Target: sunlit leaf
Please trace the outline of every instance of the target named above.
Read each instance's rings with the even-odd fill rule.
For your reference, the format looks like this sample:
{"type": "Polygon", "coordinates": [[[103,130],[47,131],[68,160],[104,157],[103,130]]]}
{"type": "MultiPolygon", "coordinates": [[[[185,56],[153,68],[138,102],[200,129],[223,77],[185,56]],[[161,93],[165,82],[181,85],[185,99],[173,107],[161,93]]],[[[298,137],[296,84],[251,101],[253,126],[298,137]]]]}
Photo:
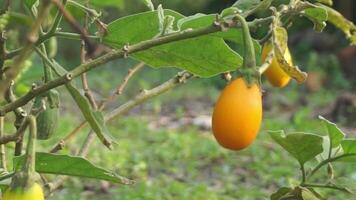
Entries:
{"type": "Polygon", "coordinates": [[[346,139],[342,141],[341,140],[341,145],[343,149],[345,155],[346,154],[356,154],[356,139],[346,139]]]}
{"type": "Polygon", "coordinates": [[[241,13],[241,15],[245,17],[251,15],[251,14],[260,10],[264,10],[268,9],[273,0],[239,0],[235,3],[234,3],[232,7],[235,7],[239,9],[241,13]]]}
{"type": "Polygon", "coordinates": [[[308,189],[306,188],[301,188],[301,192],[302,198],[304,200],[320,200],[320,198],[319,198],[312,192],[308,189]]]}
{"type": "Polygon", "coordinates": [[[88,122],[93,130],[96,134],[102,143],[109,148],[111,148],[112,143],[114,140],[107,128],[103,119],[103,114],[100,112],[96,112],[92,111],[91,106],[88,100],[88,99],[81,95],[79,91],[71,84],[66,84],[66,87],[69,92],[77,104],[82,113],[84,117],[88,122]]]}
{"type": "Polygon", "coordinates": [[[24,4],[27,8],[27,9],[32,10],[32,7],[39,2],[37,1],[39,0],[23,0],[24,4]]]}
{"type": "Polygon", "coordinates": [[[333,4],[333,0],[316,0],[317,2],[327,5],[332,6],[333,4]]]}
{"type": "Polygon", "coordinates": [[[327,12],[324,8],[318,7],[314,8],[308,8],[303,11],[304,15],[311,20],[314,24],[314,30],[321,32],[324,28],[326,26],[326,22],[328,18],[328,16],[327,12]]]}
{"type": "Polygon", "coordinates": [[[327,129],[328,135],[331,143],[331,147],[334,148],[340,145],[341,141],[344,139],[345,135],[337,126],[336,124],[329,121],[323,117],[321,116],[319,116],[319,120],[320,118],[324,123],[327,129]]]}
{"type": "MultiPolygon", "coordinates": [[[[112,7],[123,8],[125,4],[125,0],[90,0],[90,5],[92,5],[96,7],[102,8],[107,7],[112,7]]],[[[88,0],[81,0],[78,2],[84,3],[88,0]]]]}
{"type": "MultiPolygon", "coordinates": [[[[102,143],[109,148],[111,148],[111,145],[114,141],[113,137],[110,133],[107,128],[104,120],[103,119],[103,115],[101,112],[97,112],[93,111],[89,102],[88,99],[81,95],[79,91],[74,87],[72,83],[67,83],[65,86],[78,106],[82,113],[84,117],[87,121],[102,143]]],[[[67,71],[57,63],[54,60],[53,70],[57,75],[61,76],[66,75],[67,71]]]]}
{"type": "MultiPolygon", "coordinates": [[[[182,40],[158,46],[139,52],[129,55],[135,59],[142,61],[153,67],[175,67],[187,70],[196,75],[203,77],[209,77],[220,73],[237,69],[242,63],[242,58],[235,52],[226,45],[222,37],[208,35],[204,36],[182,40]]],[[[135,44],[139,42],[151,39],[157,36],[159,33],[160,26],[158,16],[156,11],[152,12],[147,12],[129,16],[116,20],[108,25],[108,35],[103,38],[104,43],[105,43],[116,48],[121,48],[126,44],[135,44]]],[[[175,17],[175,20],[172,26],[174,30],[178,30],[177,21],[185,17],[184,16],[176,12],[169,10],[164,10],[164,15],[175,17]]],[[[185,29],[191,28],[183,24],[180,25],[185,29]]]]}
{"type": "Polygon", "coordinates": [[[299,161],[300,164],[303,164],[308,161],[313,159],[319,154],[323,151],[322,142],[323,142],[322,137],[314,134],[306,133],[292,133],[285,135],[284,131],[269,131],[269,133],[273,140],[277,142],[280,145],[287,151],[295,158],[299,161]]]}
{"type": "Polygon", "coordinates": [[[307,73],[301,71],[298,66],[293,66],[288,63],[284,57],[284,54],[287,48],[288,35],[286,29],[274,23],[273,29],[272,34],[273,32],[273,40],[274,52],[277,60],[284,72],[288,74],[289,76],[293,78],[299,83],[301,83],[305,81],[307,77],[307,73]]]}
{"type": "Polygon", "coordinates": [[[284,187],[280,188],[270,196],[270,199],[273,200],[279,200],[286,196],[287,195],[292,191],[293,191],[293,189],[288,187],[284,187]]]}
{"type": "MultiPolygon", "coordinates": [[[[134,182],[127,178],[121,176],[115,173],[97,166],[96,166],[87,160],[81,157],[74,156],[53,154],[49,153],[37,152],[36,155],[36,163],[35,167],[36,171],[40,173],[62,175],[75,176],[89,178],[99,179],[122,184],[133,184],[134,182]]],[[[24,160],[25,156],[20,156],[18,157],[14,157],[14,165],[16,169],[20,169],[24,160]]]]}

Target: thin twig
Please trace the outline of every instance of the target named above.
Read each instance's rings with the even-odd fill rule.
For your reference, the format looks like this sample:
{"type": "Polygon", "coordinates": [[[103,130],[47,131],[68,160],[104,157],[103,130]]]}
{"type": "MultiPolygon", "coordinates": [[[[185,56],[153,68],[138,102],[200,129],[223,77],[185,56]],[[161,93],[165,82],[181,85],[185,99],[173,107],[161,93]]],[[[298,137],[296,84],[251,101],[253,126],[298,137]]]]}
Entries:
{"type": "MultiPolygon", "coordinates": [[[[184,83],[189,79],[193,77],[193,75],[187,72],[183,71],[182,72],[165,82],[149,90],[144,90],[129,101],[115,109],[112,112],[105,115],[105,121],[112,120],[112,119],[121,115],[130,110],[136,106],[143,103],[152,98],[158,95],[168,91],[173,88],[184,83]]],[[[88,124],[86,123],[88,122],[84,121],[63,139],[52,148],[51,152],[54,153],[64,148],[65,145],[83,128],[88,124]]]]}
{"type": "Polygon", "coordinates": [[[67,12],[62,3],[61,3],[57,0],[51,0],[52,3],[57,6],[58,9],[62,12],[63,16],[73,29],[76,32],[80,34],[82,39],[85,41],[89,55],[93,55],[96,49],[95,45],[91,41],[87,36],[87,34],[86,32],[75,19],[69,12],[67,12]]]}
{"type": "Polygon", "coordinates": [[[124,78],[121,84],[116,88],[115,92],[108,97],[100,103],[99,110],[103,110],[109,102],[113,101],[117,96],[122,94],[124,89],[125,89],[130,79],[140,70],[145,66],[145,64],[144,62],[140,62],[131,69],[130,68],[127,74],[124,78]]]}
{"type": "MultiPolygon", "coordinates": [[[[91,105],[94,110],[97,110],[97,104],[90,88],[89,87],[89,86],[86,73],[83,73],[81,76],[82,84],[84,92],[84,96],[88,99],[91,105]]],[[[83,40],[81,42],[81,48],[80,52],[81,62],[83,64],[87,62],[87,52],[85,48],[86,44],[86,42],[87,41],[83,40]]],[[[90,14],[86,13],[84,29],[84,31],[87,35],[87,30],[89,26],[89,15],[90,14]]],[[[88,5],[88,2],[86,2],[86,5],[88,5]]]]}
{"type": "MultiPolygon", "coordinates": [[[[0,146],[0,158],[1,156],[0,163],[0,168],[1,168],[5,171],[7,171],[6,158],[5,146],[6,145],[2,144],[0,146]]],[[[0,116],[0,137],[4,136],[4,118],[5,118],[4,116],[0,116]]]]}
{"type": "Polygon", "coordinates": [[[50,151],[51,153],[55,153],[58,152],[58,151],[63,149],[65,145],[69,141],[81,130],[88,124],[86,123],[88,122],[84,121],[82,122],[64,138],[61,140],[56,144],[54,146],[50,151]]]}

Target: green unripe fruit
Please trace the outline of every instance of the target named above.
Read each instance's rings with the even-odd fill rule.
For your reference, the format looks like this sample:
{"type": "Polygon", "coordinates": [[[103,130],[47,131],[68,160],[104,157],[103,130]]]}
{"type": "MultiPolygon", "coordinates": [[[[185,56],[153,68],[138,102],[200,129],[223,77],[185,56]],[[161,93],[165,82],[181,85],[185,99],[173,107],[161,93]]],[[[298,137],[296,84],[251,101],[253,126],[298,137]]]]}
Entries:
{"type": "MultiPolygon", "coordinates": [[[[42,140],[46,140],[50,138],[53,135],[57,128],[59,116],[59,96],[57,91],[55,90],[50,90],[47,96],[47,101],[45,101],[45,105],[46,109],[40,113],[38,115],[36,119],[37,123],[37,139],[42,140]]],[[[40,108],[42,104],[42,99],[43,101],[44,97],[36,97],[34,105],[36,108],[40,108]]]]}

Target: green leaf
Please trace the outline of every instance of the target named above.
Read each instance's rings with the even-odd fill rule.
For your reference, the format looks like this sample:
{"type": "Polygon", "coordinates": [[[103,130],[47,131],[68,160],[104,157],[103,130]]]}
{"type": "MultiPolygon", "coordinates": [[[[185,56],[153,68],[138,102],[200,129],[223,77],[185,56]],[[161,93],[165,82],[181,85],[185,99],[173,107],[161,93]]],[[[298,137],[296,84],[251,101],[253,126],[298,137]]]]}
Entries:
{"type": "Polygon", "coordinates": [[[298,66],[291,65],[285,58],[284,55],[286,50],[288,46],[288,35],[287,30],[283,27],[278,25],[278,23],[274,22],[273,25],[272,36],[273,34],[272,40],[273,38],[273,48],[277,61],[280,65],[284,72],[294,79],[299,83],[301,83],[305,81],[307,77],[306,73],[301,71],[298,66]]]}
{"type": "MultiPolygon", "coordinates": [[[[198,14],[181,19],[177,22],[178,28],[179,26],[181,30],[184,30],[190,28],[196,29],[197,28],[206,27],[214,23],[215,19],[215,15],[207,15],[199,13],[198,14]]],[[[241,29],[229,29],[229,30],[222,32],[220,32],[209,34],[209,36],[213,36],[218,38],[222,38],[225,40],[236,43],[236,44],[243,45],[243,37],[241,29]]],[[[261,51],[261,47],[258,41],[257,40],[253,40],[254,45],[255,49],[255,52],[259,52],[261,51]]]]}
{"type": "Polygon", "coordinates": [[[354,195],[356,195],[356,180],[348,177],[339,177],[332,180],[331,181],[331,182],[333,185],[338,187],[343,188],[349,192],[350,193],[354,195]]]}
{"type": "Polygon", "coordinates": [[[241,12],[241,13],[245,12],[249,10],[251,10],[260,4],[260,0],[239,0],[237,1],[231,6],[234,7],[238,8],[241,12]]]}
{"type": "Polygon", "coordinates": [[[273,200],[279,200],[281,199],[288,194],[293,191],[293,189],[288,187],[282,187],[280,188],[270,196],[270,199],[273,200]]]}
{"type": "Polygon", "coordinates": [[[332,6],[333,4],[333,0],[316,0],[317,2],[327,5],[332,6]]]}
{"type": "Polygon", "coordinates": [[[312,192],[308,189],[306,188],[301,188],[301,195],[303,200],[320,200],[320,198],[319,198],[312,192]]]}
{"type": "Polygon", "coordinates": [[[143,0],[145,4],[151,11],[155,10],[154,6],[151,0],[143,0]]]}
{"type": "MultiPolygon", "coordinates": [[[[102,143],[109,148],[111,148],[111,145],[114,141],[113,137],[110,133],[107,128],[104,120],[103,119],[103,115],[101,112],[97,112],[93,111],[89,102],[88,99],[81,95],[79,91],[71,84],[73,83],[67,83],[65,86],[78,106],[82,113],[84,117],[87,121],[102,143]]],[[[53,65],[51,66],[53,70],[57,75],[62,76],[68,73],[65,69],[53,60],[53,65]]]]}
{"type": "Polygon", "coordinates": [[[260,10],[264,10],[268,9],[271,4],[273,0],[239,0],[231,7],[236,7],[241,11],[241,15],[245,17],[246,17],[260,10]]]}
{"type": "Polygon", "coordinates": [[[326,25],[326,22],[324,21],[327,21],[328,17],[327,11],[323,8],[319,7],[314,7],[316,8],[308,8],[303,11],[304,15],[311,20],[314,24],[314,30],[320,32],[323,30],[326,25]]]}
{"type": "Polygon", "coordinates": [[[329,7],[321,4],[318,4],[318,5],[326,10],[328,14],[328,21],[338,28],[342,31],[343,31],[346,36],[351,42],[352,44],[356,44],[356,33],[355,35],[356,28],[355,24],[351,21],[348,20],[337,11],[332,8],[329,7]]]}
{"type": "Polygon", "coordinates": [[[346,154],[356,154],[356,139],[346,139],[342,141],[341,140],[341,145],[343,149],[345,155],[346,154]]]}
{"type": "MultiPolygon", "coordinates": [[[[107,28],[108,34],[103,38],[103,42],[113,47],[117,48],[121,48],[127,44],[135,44],[139,42],[151,39],[159,34],[159,22],[158,15],[157,11],[150,11],[120,18],[108,24],[107,28]]],[[[175,17],[176,20],[183,18],[184,16],[174,11],[165,9],[164,11],[164,15],[169,15],[175,17]]],[[[174,28],[176,28],[176,24],[174,24],[174,28]]]]}
{"type": "MultiPolygon", "coordinates": [[[[74,156],[53,154],[49,153],[37,152],[36,155],[36,163],[35,167],[37,172],[40,173],[63,175],[74,176],[104,180],[116,183],[125,184],[133,184],[134,181],[116,174],[116,173],[107,170],[100,167],[96,166],[87,160],[81,157],[74,156]]],[[[17,169],[21,168],[22,164],[24,161],[24,156],[20,156],[18,157],[14,157],[14,165],[17,169]]]]}
{"type": "MultiPolygon", "coordinates": [[[[149,65],[156,68],[161,67],[176,67],[187,70],[196,75],[204,77],[209,77],[223,72],[235,70],[242,64],[242,58],[235,52],[227,46],[221,37],[209,35],[183,40],[162,45],[141,52],[135,53],[129,56],[144,62],[149,65]]],[[[105,43],[116,48],[122,48],[126,43],[135,44],[141,41],[152,39],[154,37],[159,33],[159,22],[156,11],[154,12],[146,12],[118,19],[108,25],[108,35],[102,39],[105,43]]],[[[172,26],[174,30],[178,30],[176,21],[185,17],[180,14],[170,10],[165,10],[163,14],[172,16],[176,19],[172,26]]],[[[189,27],[185,25],[183,29],[191,27],[189,27]]]]}
{"type": "Polygon", "coordinates": [[[39,2],[37,1],[39,0],[24,0],[24,5],[30,10],[32,10],[32,7],[39,2]]]}
{"type": "Polygon", "coordinates": [[[88,100],[88,99],[81,95],[79,91],[71,84],[66,84],[66,87],[69,92],[75,101],[82,113],[84,117],[88,122],[93,130],[96,134],[102,143],[110,149],[111,149],[112,142],[114,141],[113,137],[111,135],[108,130],[104,121],[103,114],[100,112],[96,112],[92,111],[91,106],[88,100]]]}
{"type": "MultiPolygon", "coordinates": [[[[323,151],[319,156],[318,154],[317,160],[320,162],[328,158],[329,157],[330,143],[331,145],[329,136],[323,136],[323,151]]],[[[333,156],[337,156],[342,154],[342,151],[340,151],[341,147],[341,145],[335,146],[337,147],[332,148],[331,155],[333,156]]]]}
{"type": "Polygon", "coordinates": [[[293,133],[286,135],[285,136],[284,131],[269,131],[269,133],[273,140],[277,142],[280,145],[295,158],[298,160],[301,165],[302,165],[306,162],[314,158],[323,151],[322,143],[323,141],[322,137],[314,134],[306,133],[293,133]]]}
{"type": "MultiPolygon", "coordinates": [[[[110,7],[123,8],[125,4],[125,0],[90,0],[90,5],[92,5],[96,7],[102,8],[106,7],[110,7]]],[[[88,0],[81,0],[78,2],[84,3],[88,0]]]]}
{"type": "Polygon", "coordinates": [[[319,116],[319,120],[320,118],[324,123],[327,129],[329,138],[331,143],[331,147],[334,148],[340,145],[341,141],[344,139],[345,135],[337,126],[336,124],[329,121],[323,117],[321,116],[319,116]]]}

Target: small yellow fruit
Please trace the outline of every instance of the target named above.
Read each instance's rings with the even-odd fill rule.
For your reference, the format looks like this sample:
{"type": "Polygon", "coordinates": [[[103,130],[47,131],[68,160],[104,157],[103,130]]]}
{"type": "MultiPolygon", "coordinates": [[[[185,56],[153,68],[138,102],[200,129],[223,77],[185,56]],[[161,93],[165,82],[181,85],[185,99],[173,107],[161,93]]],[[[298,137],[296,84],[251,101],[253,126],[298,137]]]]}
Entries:
{"type": "Polygon", "coordinates": [[[19,189],[11,189],[11,188],[6,191],[3,196],[3,200],[44,200],[44,194],[42,188],[39,184],[35,183],[32,186],[25,190],[19,189]]]}
{"type": "Polygon", "coordinates": [[[255,139],[259,131],[262,119],[262,99],[261,90],[258,84],[255,83],[249,86],[248,86],[243,78],[238,78],[225,87],[218,100],[213,111],[212,122],[212,127],[214,135],[219,144],[224,147],[231,150],[242,150],[251,144],[255,139]]]}
{"type": "MultiPolygon", "coordinates": [[[[284,87],[288,84],[290,80],[290,76],[284,72],[282,68],[280,66],[276,58],[277,57],[273,57],[272,63],[264,73],[264,74],[269,82],[275,87],[279,87],[280,88],[284,87]]],[[[264,62],[266,58],[270,51],[271,51],[272,47],[271,43],[267,43],[263,48],[261,58],[262,56],[262,61],[264,62]]],[[[287,46],[286,52],[285,50],[284,56],[285,60],[291,65],[293,65],[293,63],[291,55],[289,50],[287,46]]]]}

